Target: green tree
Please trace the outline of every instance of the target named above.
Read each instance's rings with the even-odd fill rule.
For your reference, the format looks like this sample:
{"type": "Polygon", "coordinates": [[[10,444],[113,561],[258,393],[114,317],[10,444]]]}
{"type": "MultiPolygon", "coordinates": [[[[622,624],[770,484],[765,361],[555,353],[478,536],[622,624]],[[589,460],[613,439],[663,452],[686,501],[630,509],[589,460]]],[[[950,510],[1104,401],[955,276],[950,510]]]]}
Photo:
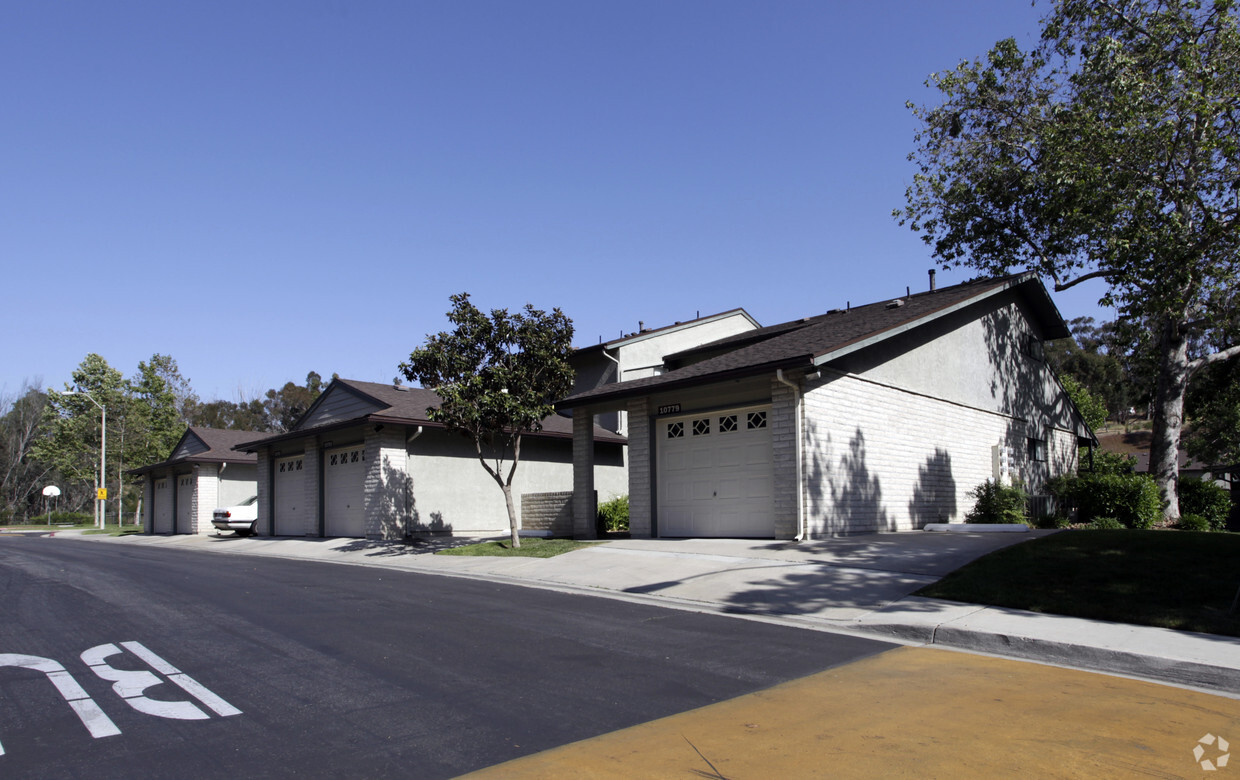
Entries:
{"type": "Polygon", "coordinates": [[[1070,375],[1065,375],[1058,377],[1065,390],[1092,431],[1099,428],[1105,423],[1107,416],[1107,410],[1101,398],[1091,392],[1070,375]]]}
{"type": "Polygon", "coordinates": [[[91,399],[106,408],[108,413],[108,461],[106,470],[109,484],[120,479],[127,404],[126,385],[123,376],[100,355],[91,352],[72,373],[72,383],[66,385],[64,392],[49,390],[41,424],[47,434],[38,439],[31,450],[31,457],[58,472],[68,484],[63,487],[66,510],[85,508],[94,497],[93,489],[97,485],[102,443],[101,410],[91,399]]]}
{"type": "Polygon", "coordinates": [[[1191,376],[1205,366],[1240,355],[1240,345],[1190,356],[1190,344],[1219,344],[1234,321],[1240,263],[1240,36],[1232,0],[1056,0],[1044,23],[1040,44],[1024,53],[1012,38],[998,42],[986,57],[931,76],[927,85],[937,90],[943,102],[933,107],[910,106],[922,123],[911,158],[918,168],[898,218],[920,234],[943,265],[967,265],[996,275],[1024,266],[1050,277],[1059,291],[1096,278],[1107,284],[1102,302],[1117,307],[1122,322],[1149,325],[1156,370],[1151,470],[1166,502],[1165,521],[1178,520],[1177,463],[1185,394],[1191,376]]]}
{"type": "Polygon", "coordinates": [[[510,488],[519,462],[522,434],[541,430],[541,421],[555,412],[552,404],[572,390],[573,371],[568,362],[573,331],[571,320],[556,308],[548,314],[527,304],[522,312],[511,314],[505,309],[492,310],[489,317],[475,307],[465,293],[451,296],[452,309],[447,316],[456,329],[431,336],[398,367],[405,377],[435,391],[441,399],[440,405],[427,410],[428,418],[473,439],[480,464],[502,489],[509,517],[512,546],[520,547],[517,518],[510,488]]]}
{"type": "Polygon", "coordinates": [[[1206,465],[1232,465],[1240,463],[1240,378],[1232,365],[1222,364],[1210,367],[1195,376],[1187,401],[1188,413],[1193,426],[1185,438],[1185,448],[1194,459],[1206,465]]]}
{"type": "Polygon", "coordinates": [[[290,381],[279,390],[271,389],[267,391],[263,405],[267,420],[266,429],[278,432],[284,432],[290,430],[318,397],[322,390],[321,376],[316,372],[312,371],[307,374],[305,386],[300,386],[290,381]]]}
{"type": "Polygon", "coordinates": [[[123,452],[130,463],[145,464],[154,463],[167,458],[183,433],[188,421],[183,412],[195,398],[187,380],[181,376],[175,358],[157,353],[149,361],[139,362],[137,373],[129,381],[128,388],[132,402],[129,416],[133,419],[132,443],[123,452]]]}
{"type": "Polygon", "coordinates": [[[31,457],[31,451],[42,432],[41,424],[47,395],[40,389],[25,382],[17,395],[0,397],[0,409],[6,410],[0,418],[0,522],[7,516],[19,515],[28,518],[39,501],[41,490],[51,473],[51,468],[37,462],[31,457]]]}

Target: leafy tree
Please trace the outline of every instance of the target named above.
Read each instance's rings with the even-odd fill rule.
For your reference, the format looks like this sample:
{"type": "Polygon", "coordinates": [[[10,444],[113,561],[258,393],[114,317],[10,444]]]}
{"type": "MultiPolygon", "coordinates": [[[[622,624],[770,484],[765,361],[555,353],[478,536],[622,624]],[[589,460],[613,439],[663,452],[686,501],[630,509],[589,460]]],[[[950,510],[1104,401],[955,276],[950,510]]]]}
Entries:
{"type": "Polygon", "coordinates": [[[1192,427],[1185,439],[1185,448],[1194,459],[1206,465],[1231,465],[1240,463],[1240,379],[1233,365],[1221,364],[1206,368],[1195,377],[1188,396],[1187,405],[1192,427]]]}
{"type": "Polygon", "coordinates": [[[134,418],[135,430],[132,443],[126,454],[131,463],[147,464],[166,459],[181,436],[187,423],[184,413],[187,407],[195,398],[187,380],[181,376],[175,360],[171,356],[156,354],[147,362],[139,362],[137,374],[129,381],[129,391],[135,403],[131,405],[130,416],[134,418]]]}
{"type": "Polygon", "coordinates": [[[267,391],[263,405],[267,419],[266,429],[278,432],[284,432],[290,430],[315,401],[322,390],[321,375],[312,371],[307,374],[305,387],[289,381],[279,391],[272,389],[267,391]]]}
{"type": "Polygon", "coordinates": [[[447,315],[455,330],[427,337],[426,343],[398,367],[405,378],[435,391],[441,398],[440,406],[427,409],[428,418],[472,438],[481,464],[503,491],[510,523],[512,546],[520,547],[518,524],[510,487],[519,462],[522,434],[541,430],[541,421],[554,413],[553,403],[571,390],[574,372],[568,362],[573,331],[571,320],[557,308],[548,314],[527,304],[522,312],[511,314],[505,309],[493,309],[488,317],[472,304],[467,293],[451,296],[452,309],[447,315]]]}
{"type": "Polygon", "coordinates": [[[47,396],[42,390],[24,383],[17,396],[0,397],[0,409],[8,409],[0,418],[0,517],[19,513],[26,516],[33,514],[30,510],[36,506],[51,469],[30,457],[31,451],[41,433],[40,425],[47,396]]]}
{"type": "Polygon", "coordinates": [[[1059,291],[1096,278],[1107,283],[1102,302],[1117,307],[1123,324],[1148,326],[1156,372],[1151,469],[1165,502],[1164,520],[1172,523],[1179,517],[1176,482],[1185,393],[1191,376],[1206,366],[1240,355],[1240,345],[1189,354],[1191,344],[1217,347],[1234,328],[1240,265],[1240,37],[1233,0],[1056,0],[1044,23],[1040,44],[1024,53],[1012,38],[998,42],[986,57],[931,76],[926,84],[938,90],[943,101],[935,107],[911,107],[922,123],[911,158],[918,168],[898,218],[921,234],[944,266],[964,264],[996,275],[1024,266],[1050,277],[1059,291]]]}
{"type": "Polygon", "coordinates": [[[120,372],[110,366],[102,356],[92,353],[87,355],[72,375],[73,382],[65,387],[66,392],[49,391],[41,424],[47,431],[46,436],[40,437],[32,448],[31,456],[44,465],[57,471],[68,484],[62,486],[65,508],[79,508],[90,505],[86,498],[94,499],[93,489],[97,483],[102,437],[100,410],[86,394],[107,409],[109,439],[107,473],[109,480],[119,479],[127,409],[126,384],[120,372]]]}
{"type": "Polygon", "coordinates": [[[1091,430],[1096,430],[1105,423],[1107,416],[1107,410],[1101,398],[1091,392],[1070,375],[1065,375],[1060,377],[1061,384],[1080,412],[1085,421],[1091,430]]]}
{"type": "Polygon", "coordinates": [[[1114,323],[1095,324],[1093,317],[1079,317],[1068,322],[1073,337],[1047,343],[1045,350],[1046,359],[1055,374],[1061,378],[1070,376],[1084,389],[1101,400],[1108,418],[1113,416],[1123,423],[1127,417],[1127,410],[1134,405],[1146,403],[1148,394],[1129,371],[1123,344],[1119,344],[1114,323]]]}

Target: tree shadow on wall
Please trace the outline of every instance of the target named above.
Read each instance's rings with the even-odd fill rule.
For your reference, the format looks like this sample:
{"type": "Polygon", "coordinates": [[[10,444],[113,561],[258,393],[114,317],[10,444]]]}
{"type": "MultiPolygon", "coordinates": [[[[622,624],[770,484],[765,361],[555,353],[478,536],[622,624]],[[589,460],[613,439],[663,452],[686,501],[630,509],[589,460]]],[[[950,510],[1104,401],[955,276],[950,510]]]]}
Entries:
{"type": "Polygon", "coordinates": [[[883,506],[881,480],[870,471],[867,461],[865,434],[857,427],[846,449],[837,456],[830,433],[821,438],[817,434],[818,425],[810,421],[810,440],[823,442],[822,446],[814,448],[808,478],[811,505],[818,508],[825,522],[822,530],[828,534],[851,533],[860,531],[893,530],[897,526],[883,506]]]}
{"type": "Polygon", "coordinates": [[[423,523],[417,507],[413,479],[403,467],[395,467],[385,455],[381,467],[380,482],[376,489],[380,521],[379,535],[382,540],[401,541],[412,544],[421,536],[451,536],[453,532],[451,524],[445,522],[441,512],[431,512],[429,523],[423,523]]]}
{"type": "Polygon", "coordinates": [[[908,511],[914,527],[919,529],[930,523],[948,523],[955,517],[957,510],[956,490],[957,486],[952,471],[952,460],[950,454],[942,448],[936,448],[935,452],[918,470],[918,480],[913,493],[913,497],[908,506],[908,511]]]}

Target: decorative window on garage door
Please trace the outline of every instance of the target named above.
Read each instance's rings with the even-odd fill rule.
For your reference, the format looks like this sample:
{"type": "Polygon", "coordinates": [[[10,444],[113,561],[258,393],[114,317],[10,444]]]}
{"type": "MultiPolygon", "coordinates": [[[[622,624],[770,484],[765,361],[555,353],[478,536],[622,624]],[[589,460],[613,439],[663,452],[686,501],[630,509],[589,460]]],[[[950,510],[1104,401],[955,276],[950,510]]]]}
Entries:
{"type": "Polygon", "coordinates": [[[711,418],[701,418],[693,421],[692,426],[693,436],[700,436],[709,435],[711,431],[711,418]]]}
{"type": "Polygon", "coordinates": [[[365,462],[364,451],[360,449],[355,450],[331,454],[329,464],[331,466],[341,465],[342,466],[351,463],[365,462]]]}
{"type": "Polygon", "coordinates": [[[299,458],[294,461],[286,461],[279,463],[279,473],[302,471],[303,467],[303,459],[299,458]]]}
{"type": "Polygon", "coordinates": [[[766,411],[757,411],[755,412],[749,412],[747,416],[747,429],[752,430],[763,429],[767,427],[767,415],[766,411]]]}
{"type": "Polygon", "coordinates": [[[667,438],[672,439],[676,439],[683,438],[684,432],[684,426],[683,422],[674,422],[667,425],[667,438]]]}
{"type": "Polygon", "coordinates": [[[729,433],[737,431],[737,415],[733,414],[719,417],[719,433],[729,433]]]}

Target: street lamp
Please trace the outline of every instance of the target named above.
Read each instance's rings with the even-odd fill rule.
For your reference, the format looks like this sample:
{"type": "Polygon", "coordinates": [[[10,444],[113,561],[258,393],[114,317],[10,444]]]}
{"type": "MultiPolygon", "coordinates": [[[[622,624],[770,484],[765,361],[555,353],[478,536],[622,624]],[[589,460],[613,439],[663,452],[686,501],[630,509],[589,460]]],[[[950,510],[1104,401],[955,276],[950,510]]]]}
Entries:
{"type": "MultiPolygon", "coordinates": [[[[100,477],[99,484],[103,491],[106,491],[106,407],[91,396],[86,390],[67,390],[65,391],[57,391],[59,395],[83,395],[102,410],[101,438],[100,477]]],[[[96,527],[101,528],[105,527],[106,509],[106,498],[100,498],[97,493],[96,506],[96,527]]]]}

